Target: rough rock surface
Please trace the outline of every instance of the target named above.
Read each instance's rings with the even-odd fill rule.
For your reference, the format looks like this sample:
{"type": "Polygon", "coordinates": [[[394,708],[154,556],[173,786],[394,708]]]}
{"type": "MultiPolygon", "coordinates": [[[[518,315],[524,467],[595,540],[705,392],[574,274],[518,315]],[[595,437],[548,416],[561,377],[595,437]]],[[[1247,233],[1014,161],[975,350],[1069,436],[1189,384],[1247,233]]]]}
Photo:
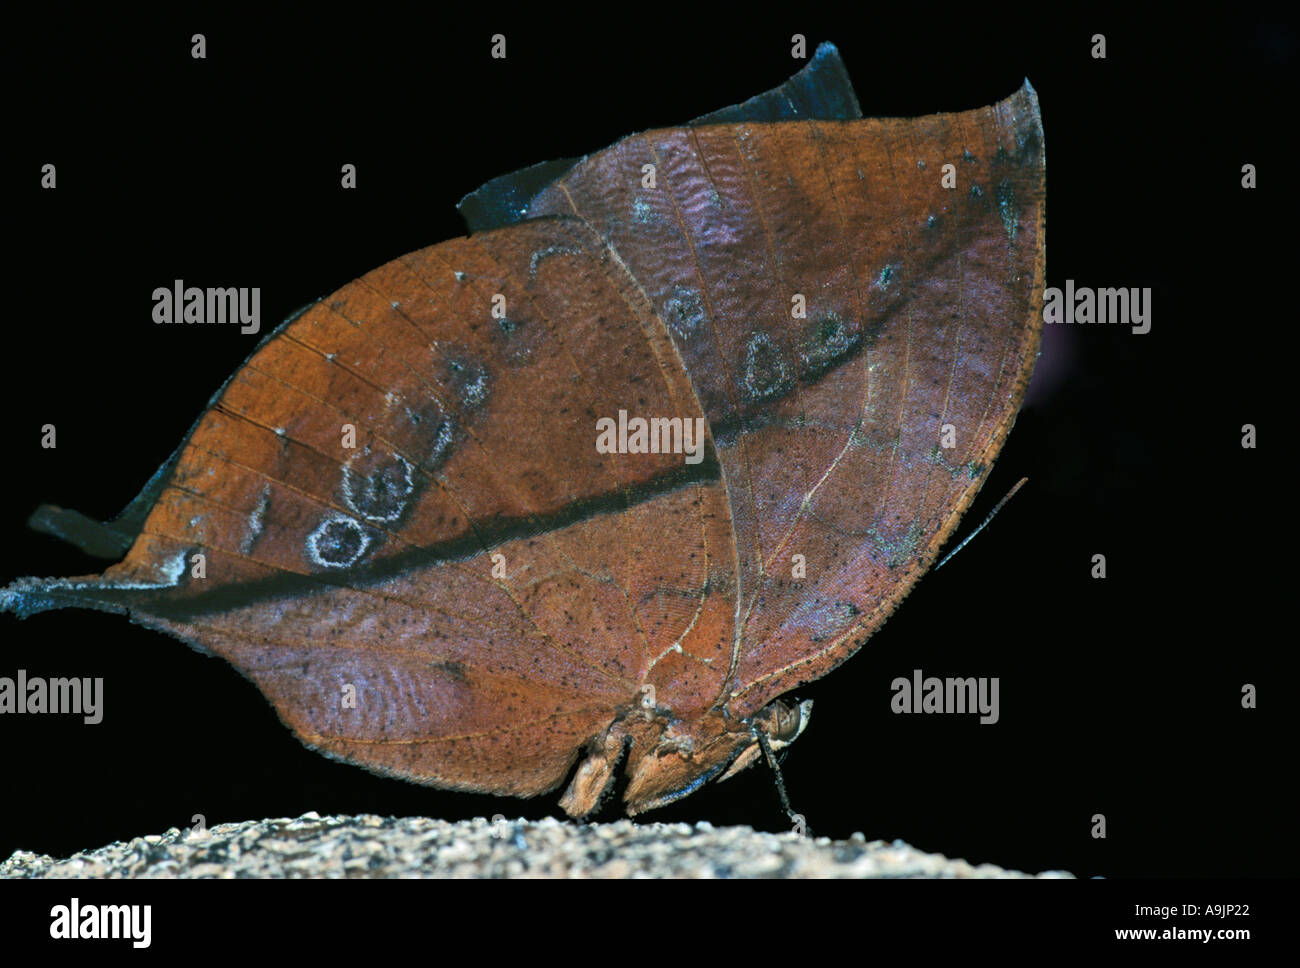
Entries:
{"type": "MultiPolygon", "coordinates": [[[[858,833],[847,841],[756,832],[747,827],[716,828],[709,824],[635,824],[629,821],[582,825],[547,819],[539,821],[476,820],[453,823],[427,818],[394,818],[369,815],[320,817],[312,811],[296,819],[285,818],[217,825],[201,833],[172,829],[59,859],[18,850],[0,865],[0,877],[92,878],[379,877],[589,877],[593,878],[726,877],[864,878],[873,877],[1016,878],[1034,876],[920,852],[902,842],[867,841],[858,833]]],[[[1036,875],[1042,877],[1071,877],[1060,871],[1036,875]]]]}

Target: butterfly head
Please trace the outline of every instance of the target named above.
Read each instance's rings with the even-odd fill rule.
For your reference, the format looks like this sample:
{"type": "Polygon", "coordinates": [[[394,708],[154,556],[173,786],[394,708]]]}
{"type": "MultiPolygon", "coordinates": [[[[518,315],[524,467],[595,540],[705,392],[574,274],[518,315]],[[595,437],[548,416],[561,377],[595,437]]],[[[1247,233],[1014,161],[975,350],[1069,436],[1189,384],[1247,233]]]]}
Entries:
{"type": "Polygon", "coordinates": [[[745,720],[731,719],[718,710],[687,722],[666,719],[646,723],[646,730],[633,741],[628,760],[629,784],[625,797],[629,814],[637,814],[678,800],[714,779],[727,779],[756,762],[762,754],[761,733],[773,751],[784,749],[802,734],[810,719],[812,700],[790,704],[777,700],[745,720]]]}
{"type": "Polygon", "coordinates": [[[773,751],[778,751],[788,746],[798,738],[807,726],[811,716],[812,700],[804,700],[792,706],[778,700],[765,707],[751,719],[752,729],[765,731],[773,751]]]}

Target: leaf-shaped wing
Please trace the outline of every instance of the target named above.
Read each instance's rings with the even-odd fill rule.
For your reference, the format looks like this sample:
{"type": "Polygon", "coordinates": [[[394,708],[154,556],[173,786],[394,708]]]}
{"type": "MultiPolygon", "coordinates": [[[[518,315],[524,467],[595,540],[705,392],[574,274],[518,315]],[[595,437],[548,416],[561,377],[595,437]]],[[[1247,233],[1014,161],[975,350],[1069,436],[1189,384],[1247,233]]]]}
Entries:
{"type": "Polygon", "coordinates": [[[749,716],[775,696],[826,673],[865,640],[923,573],[975,495],[1017,412],[1036,356],[1041,330],[1044,236],[1044,154],[1037,100],[1028,84],[1015,95],[986,109],[920,118],[725,125],[653,131],[627,139],[581,163],[531,201],[529,212],[577,214],[614,246],[668,326],[709,418],[729,495],[738,547],[741,612],[729,685],[732,713],[749,716]]]}
{"type": "Polygon", "coordinates": [[[558,785],[580,748],[641,698],[641,684],[702,683],[697,692],[712,698],[725,680],[735,611],[733,539],[716,460],[687,464],[683,453],[598,453],[596,421],[628,412],[694,421],[700,408],[671,341],[626,271],[601,240],[576,219],[555,217],[444,243],[392,261],[317,303],[267,341],[233,378],[195,427],[125,560],[98,578],[23,580],[4,592],[6,606],[26,612],[70,604],[128,611],[132,618],[226,658],[256,683],[302,740],[327,754],[405,778],[455,788],[527,795],[558,785]]]}

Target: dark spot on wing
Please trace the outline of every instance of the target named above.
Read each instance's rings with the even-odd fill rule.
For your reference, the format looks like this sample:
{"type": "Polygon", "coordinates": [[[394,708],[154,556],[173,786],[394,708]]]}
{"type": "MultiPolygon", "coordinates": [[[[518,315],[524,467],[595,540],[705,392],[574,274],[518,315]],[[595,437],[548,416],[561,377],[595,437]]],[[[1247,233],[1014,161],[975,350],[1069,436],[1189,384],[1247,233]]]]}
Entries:
{"type": "Polygon", "coordinates": [[[452,391],[457,405],[462,409],[468,411],[478,409],[486,401],[489,390],[488,374],[486,368],[467,353],[459,352],[450,352],[437,367],[437,378],[452,391]]]}
{"type": "Polygon", "coordinates": [[[695,334],[706,318],[702,300],[698,290],[678,285],[673,287],[663,305],[663,320],[677,336],[687,340],[695,334]]]}

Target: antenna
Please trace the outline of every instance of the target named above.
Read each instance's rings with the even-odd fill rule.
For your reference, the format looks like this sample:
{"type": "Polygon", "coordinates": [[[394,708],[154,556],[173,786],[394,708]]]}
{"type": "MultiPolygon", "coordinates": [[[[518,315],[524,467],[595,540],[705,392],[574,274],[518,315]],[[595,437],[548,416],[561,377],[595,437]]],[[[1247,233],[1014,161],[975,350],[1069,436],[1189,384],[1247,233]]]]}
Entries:
{"type": "Polygon", "coordinates": [[[994,517],[1001,509],[1018,491],[1028,481],[1028,477],[1022,477],[1018,483],[998,502],[979,526],[962,540],[956,547],[943,558],[935,568],[936,571],[950,560],[985,527],[991,522],[994,517]]]}

